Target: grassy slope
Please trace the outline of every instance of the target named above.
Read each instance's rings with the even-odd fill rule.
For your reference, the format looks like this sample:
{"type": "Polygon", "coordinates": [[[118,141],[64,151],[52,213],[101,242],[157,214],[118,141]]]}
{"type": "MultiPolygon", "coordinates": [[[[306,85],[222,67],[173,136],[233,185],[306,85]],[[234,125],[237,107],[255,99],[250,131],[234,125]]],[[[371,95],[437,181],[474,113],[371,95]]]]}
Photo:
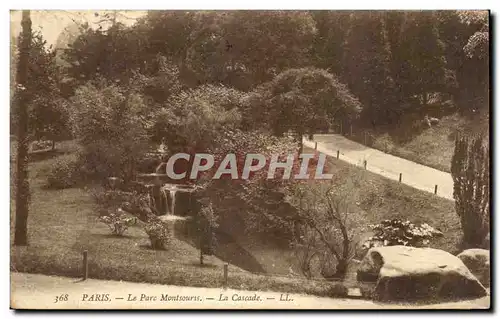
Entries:
{"type": "MultiPolygon", "coordinates": [[[[455,212],[454,202],[450,201],[396,182],[360,168],[333,158],[329,158],[328,163],[329,172],[333,174],[333,183],[340,188],[350,181],[355,185],[349,192],[349,196],[356,199],[356,203],[351,207],[352,227],[355,233],[363,238],[365,234],[369,232],[368,225],[378,223],[384,219],[399,218],[419,223],[424,222],[443,231],[444,237],[436,239],[431,246],[454,253],[461,237],[461,231],[459,219],[455,212]]],[[[304,153],[311,153],[315,151],[305,147],[304,153]]]]}
{"type": "MultiPolygon", "coordinates": [[[[30,247],[11,248],[11,270],[77,277],[81,275],[81,254],[84,249],[89,251],[90,274],[92,278],[197,286],[220,287],[222,278],[221,260],[211,257],[206,261],[212,265],[201,268],[198,264],[198,251],[182,241],[175,241],[171,250],[162,252],[147,249],[148,240],[141,228],[130,228],[123,239],[109,236],[106,226],[96,222],[97,210],[88,190],[76,188],[61,190],[49,190],[44,188],[47,173],[55,159],[30,163],[30,176],[32,195],[29,223],[30,247]]],[[[452,202],[407,187],[340,161],[329,159],[329,169],[334,175],[333,182],[340,186],[357,175],[359,179],[352,195],[360,198],[353,210],[355,233],[362,234],[368,224],[378,222],[383,219],[396,217],[425,222],[442,229],[446,236],[433,244],[437,247],[453,252],[460,236],[460,226],[452,202]]],[[[229,285],[235,288],[303,292],[326,295],[331,286],[324,283],[296,279],[253,275],[231,265],[229,285]]],[[[281,268],[285,269],[282,251],[271,250],[267,247],[253,247],[251,251],[270,273],[274,273],[271,263],[282,263],[281,268]]],[[[72,150],[73,146],[69,143],[61,145],[63,149],[72,150]]],[[[11,197],[11,218],[14,216],[13,201],[11,197]]],[[[11,222],[11,235],[15,223],[11,222]]]]}
{"type": "Polygon", "coordinates": [[[376,137],[372,146],[373,147],[397,156],[450,173],[450,165],[454,149],[455,132],[459,131],[465,131],[469,132],[481,129],[488,130],[488,120],[483,118],[479,120],[472,120],[464,118],[456,114],[441,118],[439,124],[427,129],[407,143],[403,144],[395,144],[390,137],[386,134],[376,137]]]}
{"type": "MultiPolygon", "coordinates": [[[[98,211],[89,190],[77,188],[58,190],[45,189],[45,181],[51,165],[57,159],[54,158],[30,163],[29,171],[30,175],[31,199],[29,221],[29,247],[11,247],[11,257],[10,268],[14,271],[78,277],[82,276],[82,251],[88,249],[89,263],[89,274],[90,278],[207,287],[222,287],[222,261],[214,257],[205,256],[205,266],[199,266],[199,251],[183,241],[174,239],[171,249],[167,251],[155,251],[148,248],[149,241],[144,231],[138,227],[132,227],[126,232],[124,237],[115,237],[110,235],[106,225],[97,222],[98,211]]],[[[229,268],[229,288],[282,291],[286,292],[309,293],[319,295],[336,295],[335,287],[328,283],[281,277],[271,277],[251,274],[231,264],[229,268]]],[[[11,191],[11,244],[13,237],[15,211],[14,195],[11,191]]],[[[74,150],[74,145],[65,142],[60,148],[69,151],[74,150]]]]}

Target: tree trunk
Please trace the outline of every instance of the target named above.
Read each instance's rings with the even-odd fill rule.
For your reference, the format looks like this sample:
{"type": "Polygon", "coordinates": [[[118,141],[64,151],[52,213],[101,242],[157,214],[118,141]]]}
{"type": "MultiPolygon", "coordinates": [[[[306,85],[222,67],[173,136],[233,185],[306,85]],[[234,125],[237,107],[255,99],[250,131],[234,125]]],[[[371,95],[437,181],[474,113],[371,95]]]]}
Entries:
{"type": "Polygon", "coordinates": [[[345,278],[346,274],[347,274],[348,262],[345,260],[339,260],[336,266],[336,269],[334,277],[338,279],[342,279],[345,278]]]}
{"type": "Polygon", "coordinates": [[[16,209],[15,228],[14,245],[19,246],[25,246],[28,244],[27,231],[27,224],[29,204],[29,186],[27,165],[28,163],[28,116],[27,105],[29,101],[29,93],[26,87],[28,74],[29,55],[31,43],[31,22],[29,9],[22,12],[22,34],[18,67],[16,76],[17,80],[17,106],[19,110],[17,157],[16,162],[17,166],[16,185],[16,209]]]}
{"type": "Polygon", "coordinates": [[[297,137],[297,139],[299,151],[299,154],[302,154],[303,152],[303,133],[298,131],[296,139],[297,137]]]}

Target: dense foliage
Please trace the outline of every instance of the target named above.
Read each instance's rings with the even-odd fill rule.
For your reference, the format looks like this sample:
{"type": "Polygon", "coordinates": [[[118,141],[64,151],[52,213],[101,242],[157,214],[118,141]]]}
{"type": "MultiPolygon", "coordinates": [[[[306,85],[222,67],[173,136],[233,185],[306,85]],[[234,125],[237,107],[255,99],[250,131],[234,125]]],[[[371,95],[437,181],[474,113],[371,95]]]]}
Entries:
{"type": "Polygon", "coordinates": [[[382,246],[389,246],[400,245],[416,247],[424,247],[430,245],[430,240],[443,235],[441,231],[435,229],[426,223],[417,225],[407,220],[405,221],[398,219],[394,219],[390,220],[385,220],[378,224],[370,225],[370,227],[375,234],[368,239],[363,245],[366,248],[382,246]]]}
{"type": "MultiPolygon", "coordinates": [[[[197,182],[208,201],[202,212],[211,217],[201,219],[207,244],[212,241],[212,228],[233,226],[251,232],[267,232],[289,241],[308,235],[300,240],[314,244],[325,260],[337,260],[337,273],[343,273],[351,252],[351,237],[342,217],[349,215],[342,198],[279,178],[267,179],[268,164],[273,154],[283,161],[290,155],[294,160],[293,176],[298,170],[302,136],[345,124],[381,128],[402,125],[413,131],[432,107],[438,112],[456,111],[455,105],[465,112],[488,111],[488,73],[489,21],[486,13],[463,11],[390,11],[368,12],[333,11],[151,11],[131,25],[126,25],[109,16],[102,17],[103,23],[93,26],[84,23],[58,41],[58,51],[48,48],[40,34],[28,32],[24,38],[29,39],[28,76],[21,86],[10,87],[15,94],[12,121],[14,125],[19,104],[29,105],[29,133],[37,139],[60,139],[69,128],[80,147],[78,158],[56,162],[49,178],[52,187],[71,187],[78,181],[81,171],[88,177],[104,180],[114,175],[127,183],[134,180],[141,163],[153,146],[163,143],[163,154],[205,152],[214,154],[216,169],[228,153],[234,153],[239,177],[247,154],[255,153],[264,154],[266,165],[247,180],[235,180],[227,175],[219,180],[212,180],[215,169],[204,172],[197,182]],[[301,193],[316,198],[316,202],[295,202],[301,193]],[[290,184],[297,186],[292,201],[286,201],[290,184]],[[237,213],[230,207],[242,207],[237,213]],[[26,103],[16,100],[20,95],[26,103]]],[[[476,242],[485,235],[489,207],[485,202],[486,168],[487,157],[475,141],[471,147],[464,141],[458,142],[453,171],[458,212],[468,241],[476,242]]],[[[153,219],[146,212],[147,232],[154,248],[165,248],[170,240],[169,230],[153,219]]],[[[379,228],[381,241],[404,243],[406,239],[393,239],[384,225],[379,228]]],[[[11,54],[16,55],[16,43],[11,46],[11,54]]]]}
{"type": "Polygon", "coordinates": [[[85,165],[85,169],[95,177],[101,179],[111,176],[117,176],[129,182],[135,175],[136,167],[149,146],[147,131],[147,121],[143,121],[147,112],[147,108],[139,94],[126,91],[115,85],[101,87],[95,86],[89,83],[78,88],[75,94],[71,99],[72,104],[71,121],[74,136],[78,139],[82,147],[81,156],[85,165]]]}
{"type": "Polygon", "coordinates": [[[465,248],[472,248],[483,247],[490,228],[490,155],[489,145],[485,136],[480,135],[475,137],[461,136],[455,140],[455,149],[452,161],[451,171],[454,183],[454,195],[457,214],[460,218],[463,234],[463,244],[465,248]]]}

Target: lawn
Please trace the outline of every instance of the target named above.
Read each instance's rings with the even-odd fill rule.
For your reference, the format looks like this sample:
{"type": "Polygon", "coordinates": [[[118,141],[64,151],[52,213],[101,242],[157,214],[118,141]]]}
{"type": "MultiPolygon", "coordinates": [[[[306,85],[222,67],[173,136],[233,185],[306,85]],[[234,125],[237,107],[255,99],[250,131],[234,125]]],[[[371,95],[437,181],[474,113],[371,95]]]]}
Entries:
{"type": "MultiPolygon", "coordinates": [[[[333,183],[340,188],[350,182],[349,197],[354,198],[355,203],[351,208],[350,214],[353,215],[351,229],[362,239],[369,235],[368,225],[378,223],[385,219],[399,218],[416,223],[424,222],[442,231],[445,235],[432,242],[432,246],[452,253],[456,252],[461,236],[460,222],[455,210],[454,202],[391,180],[348,163],[329,157],[328,162],[328,171],[333,174],[333,183]]],[[[314,149],[304,148],[304,153],[313,153],[314,149]]]]}
{"type": "MultiPolygon", "coordinates": [[[[213,257],[206,257],[206,266],[199,266],[199,250],[183,241],[174,239],[171,249],[164,251],[156,251],[148,248],[149,241],[145,232],[139,227],[131,227],[123,237],[111,236],[107,226],[97,221],[99,213],[91,194],[93,187],[50,190],[45,187],[46,177],[55,158],[30,163],[31,200],[29,222],[29,247],[11,247],[11,269],[16,271],[80,277],[82,273],[82,252],[87,249],[89,258],[89,274],[90,278],[193,286],[222,287],[223,260],[213,257]]],[[[454,252],[460,236],[460,225],[452,202],[392,181],[335,159],[329,159],[329,171],[334,174],[333,182],[340,187],[347,181],[355,181],[356,187],[351,195],[359,199],[352,211],[354,217],[353,231],[362,236],[367,230],[367,225],[389,218],[402,218],[417,222],[426,222],[442,230],[446,236],[434,242],[433,246],[449,251],[454,252]]],[[[342,295],[345,291],[340,284],[288,277],[289,264],[294,260],[290,251],[278,250],[261,240],[241,244],[262,266],[267,275],[258,275],[250,273],[233,265],[229,266],[229,286],[233,288],[305,293],[320,295],[342,295]]],[[[58,156],[75,156],[69,153],[76,148],[68,141],[58,146],[61,151],[58,156]]],[[[14,203],[11,197],[11,217],[14,217],[14,203]]],[[[11,239],[14,225],[12,221],[11,226],[11,239]]],[[[314,150],[306,149],[308,153],[314,150]]]]}
{"type": "MultiPolygon", "coordinates": [[[[84,250],[88,250],[89,266],[89,277],[97,279],[117,280],[206,287],[221,287],[223,280],[223,261],[213,256],[205,256],[205,266],[199,266],[199,250],[183,241],[174,239],[170,249],[166,251],[156,251],[149,248],[149,240],[145,232],[139,227],[130,227],[123,237],[111,236],[107,226],[97,221],[99,211],[91,194],[93,187],[58,190],[50,190],[45,187],[47,174],[56,157],[30,163],[29,167],[31,194],[30,213],[28,223],[29,247],[11,247],[11,256],[10,269],[14,271],[78,277],[83,276],[82,255],[84,250]]],[[[228,286],[232,288],[260,290],[269,290],[333,296],[346,293],[342,285],[320,281],[308,281],[300,278],[276,277],[252,274],[233,265],[229,265],[228,286]]],[[[70,141],[59,145],[59,156],[74,156],[69,153],[76,148],[70,141]]],[[[14,217],[14,195],[11,191],[11,244],[13,239],[14,217]]]]}
{"type": "Polygon", "coordinates": [[[388,153],[428,166],[444,171],[450,172],[451,166],[451,160],[453,155],[456,132],[476,132],[480,130],[488,131],[488,120],[483,118],[475,120],[467,119],[456,114],[443,117],[438,124],[427,129],[407,142],[403,143],[395,143],[388,133],[376,135],[370,146],[388,153]]]}

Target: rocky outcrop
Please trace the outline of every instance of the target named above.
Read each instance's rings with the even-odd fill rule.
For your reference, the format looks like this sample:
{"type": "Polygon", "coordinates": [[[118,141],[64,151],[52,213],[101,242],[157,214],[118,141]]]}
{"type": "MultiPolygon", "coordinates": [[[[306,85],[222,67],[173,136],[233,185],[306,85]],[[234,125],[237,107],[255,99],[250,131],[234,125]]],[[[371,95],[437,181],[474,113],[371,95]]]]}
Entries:
{"type": "Polygon", "coordinates": [[[429,248],[418,248],[403,246],[372,247],[362,261],[357,274],[358,281],[372,281],[376,283],[373,295],[374,299],[386,301],[411,301],[422,300],[437,302],[442,300],[484,297],[488,293],[484,287],[459,258],[445,251],[429,248]]]}
{"type": "Polygon", "coordinates": [[[467,249],[461,253],[457,256],[468,268],[479,280],[485,287],[490,287],[490,251],[483,249],[467,249]]]}

